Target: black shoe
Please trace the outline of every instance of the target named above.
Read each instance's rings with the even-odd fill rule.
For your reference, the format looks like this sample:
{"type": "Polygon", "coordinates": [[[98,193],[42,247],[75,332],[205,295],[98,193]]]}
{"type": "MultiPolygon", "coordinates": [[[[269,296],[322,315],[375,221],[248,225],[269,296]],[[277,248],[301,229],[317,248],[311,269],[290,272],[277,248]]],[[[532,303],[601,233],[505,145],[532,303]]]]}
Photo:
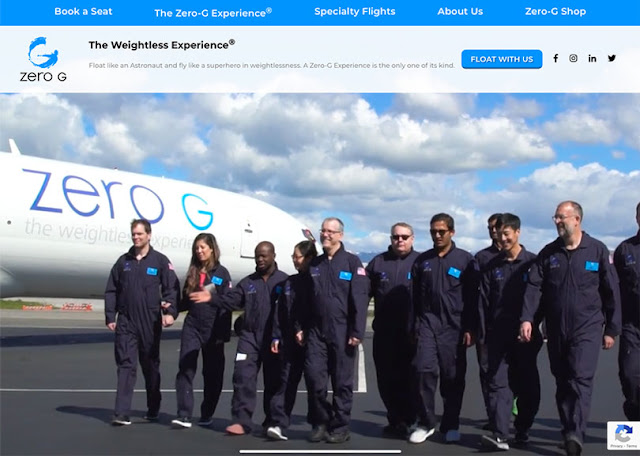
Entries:
{"type": "Polygon", "coordinates": [[[314,426],[309,436],[309,441],[312,442],[317,443],[315,442],[320,442],[325,439],[327,433],[326,430],[326,425],[321,424],[321,425],[314,426]]]}
{"type": "Polygon", "coordinates": [[[112,419],[111,424],[115,426],[123,426],[130,425],[131,423],[129,416],[123,415],[115,415],[112,419]]]}
{"type": "Polygon", "coordinates": [[[201,417],[198,422],[198,425],[204,427],[210,426],[213,422],[213,417],[211,416],[207,417],[201,417]]]}
{"type": "Polygon", "coordinates": [[[147,414],[142,418],[145,420],[151,422],[157,422],[159,419],[159,414],[157,413],[153,413],[147,412],[147,414]]]}
{"type": "Polygon", "coordinates": [[[519,445],[524,445],[528,443],[529,441],[529,436],[527,432],[525,431],[517,431],[515,435],[515,443],[519,445]]]}
{"type": "Polygon", "coordinates": [[[567,456],[580,456],[582,448],[579,442],[573,439],[568,439],[565,444],[565,449],[567,456]]]}
{"type": "Polygon", "coordinates": [[[342,431],[344,432],[329,433],[326,438],[327,443],[334,443],[338,444],[343,443],[349,440],[350,438],[350,432],[348,431],[342,431]]]}

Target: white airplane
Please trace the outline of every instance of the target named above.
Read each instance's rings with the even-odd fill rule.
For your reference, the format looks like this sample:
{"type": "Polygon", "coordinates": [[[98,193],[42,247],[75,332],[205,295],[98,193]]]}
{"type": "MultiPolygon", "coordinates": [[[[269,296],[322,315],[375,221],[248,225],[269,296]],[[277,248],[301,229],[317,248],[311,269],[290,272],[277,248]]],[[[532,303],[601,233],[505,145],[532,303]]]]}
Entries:
{"type": "Polygon", "coordinates": [[[266,203],[243,195],[191,183],[22,155],[13,140],[9,140],[11,152],[0,152],[0,297],[24,296],[86,298],[102,298],[110,269],[120,255],[131,247],[130,223],[133,218],[145,218],[152,223],[151,246],[170,257],[182,282],[189,264],[193,239],[199,232],[211,232],[216,236],[221,250],[221,263],[229,270],[235,282],[254,271],[254,249],[257,243],[264,240],[271,241],[275,246],[279,268],[289,273],[294,273],[289,257],[296,243],[313,237],[310,230],[287,213],[266,203]]]}

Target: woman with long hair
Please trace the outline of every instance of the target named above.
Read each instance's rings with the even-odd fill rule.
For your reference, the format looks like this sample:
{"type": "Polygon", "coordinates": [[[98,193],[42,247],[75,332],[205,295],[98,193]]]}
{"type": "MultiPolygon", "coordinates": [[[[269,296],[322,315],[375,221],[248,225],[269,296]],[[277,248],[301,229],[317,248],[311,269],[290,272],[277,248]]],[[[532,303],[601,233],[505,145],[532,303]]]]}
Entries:
{"type": "Polygon", "coordinates": [[[219,263],[220,252],[215,236],[210,233],[200,233],[195,237],[192,247],[192,256],[184,286],[181,304],[179,311],[189,311],[183,325],[179,359],[179,371],[176,377],[176,390],[178,410],[177,418],[172,421],[172,426],[180,428],[190,428],[194,404],[193,391],[193,381],[197,368],[198,354],[202,351],[202,372],[204,383],[204,397],[200,407],[201,415],[198,425],[210,426],[222,389],[225,363],[224,343],[230,341],[231,313],[224,308],[192,302],[188,296],[195,291],[209,290],[214,301],[231,288],[229,271],[219,263]]]}

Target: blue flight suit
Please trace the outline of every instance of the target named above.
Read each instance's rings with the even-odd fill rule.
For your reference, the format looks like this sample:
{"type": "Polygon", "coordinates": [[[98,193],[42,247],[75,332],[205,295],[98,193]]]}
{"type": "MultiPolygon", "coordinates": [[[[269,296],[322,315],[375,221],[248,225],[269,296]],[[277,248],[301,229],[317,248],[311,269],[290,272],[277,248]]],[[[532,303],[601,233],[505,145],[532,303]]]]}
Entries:
{"type": "Polygon", "coordinates": [[[374,299],[375,307],[373,325],[373,354],[380,396],[387,410],[387,419],[391,426],[404,425],[409,426],[414,423],[416,417],[415,406],[411,391],[407,386],[413,381],[411,362],[416,349],[410,331],[413,319],[413,308],[411,296],[411,272],[414,263],[419,254],[412,249],[405,257],[398,257],[389,246],[388,251],[378,255],[369,262],[366,269],[370,282],[370,294],[374,299]]]}
{"type": "Polygon", "coordinates": [[[529,273],[521,321],[535,322],[535,315],[540,307],[546,321],[550,367],[556,381],[556,401],[565,440],[577,440],[582,444],[589,414],[593,383],[598,357],[602,344],[603,334],[614,337],[621,333],[621,312],[618,279],[615,269],[609,262],[609,251],[603,243],[583,232],[580,244],[575,250],[567,250],[563,241],[560,237],[542,249],[529,273]]]}
{"type": "Polygon", "coordinates": [[[233,377],[232,422],[241,424],[247,432],[252,429],[252,418],[256,405],[258,372],[263,366],[264,394],[263,406],[265,415],[263,428],[278,425],[272,418],[271,403],[280,385],[281,373],[279,358],[270,351],[273,321],[277,299],[282,292],[288,275],[280,270],[276,268],[265,282],[260,273],[255,272],[241,280],[233,289],[211,302],[212,306],[219,306],[229,310],[244,310],[244,317],[237,347],[233,377]]]}
{"type": "Polygon", "coordinates": [[[137,261],[134,246],[129,251],[120,257],[111,269],[105,292],[105,320],[107,324],[117,322],[115,333],[115,357],[117,368],[117,389],[115,405],[115,414],[129,416],[137,374],[137,366],[138,358],[144,376],[147,395],[147,416],[155,416],[159,413],[161,399],[159,366],[160,362],[159,349],[162,327],[162,314],[167,313],[177,318],[177,304],[180,294],[180,285],[172,264],[166,256],[150,247],[146,256],[137,261]],[[161,301],[172,303],[168,309],[162,310],[161,301]]]}
{"type": "MultiPolygon", "coordinates": [[[[489,397],[488,374],[488,351],[485,341],[477,340],[475,345],[476,349],[476,353],[479,370],[480,385],[488,418],[490,416],[489,409],[489,397]]],[[[489,262],[500,253],[500,250],[494,244],[477,252],[474,257],[476,263],[476,267],[478,271],[478,282],[486,269],[489,262]]],[[[493,428],[494,426],[490,419],[489,427],[493,428]]]]}
{"type": "Polygon", "coordinates": [[[342,244],[331,260],[325,253],[311,261],[309,273],[311,280],[311,292],[309,321],[301,326],[309,328],[306,334],[307,350],[305,369],[309,383],[309,392],[313,402],[311,422],[317,425],[325,425],[330,433],[340,434],[348,431],[349,427],[353,397],[354,372],[357,347],[348,345],[348,338],[353,337],[363,340],[365,333],[368,304],[368,282],[365,269],[357,256],[347,252],[342,244]],[[333,404],[327,401],[327,384],[330,376],[333,392],[333,404]]]}
{"type": "MultiPolygon", "coordinates": [[[[179,417],[191,417],[194,405],[193,390],[193,380],[197,369],[198,355],[202,349],[202,372],[204,383],[204,395],[200,410],[202,419],[210,417],[214,414],[222,390],[225,366],[224,343],[230,341],[231,319],[231,312],[224,308],[214,307],[205,303],[195,303],[190,300],[185,286],[179,311],[189,311],[182,327],[179,361],[179,369],[176,379],[177,413],[179,417]]],[[[215,285],[215,291],[212,291],[212,301],[220,299],[231,287],[231,279],[228,271],[223,265],[217,265],[203,276],[203,286],[215,285]]]]}
{"type": "Polygon", "coordinates": [[[435,394],[437,383],[440,376],[440,393],[443,399],[443,413],[440,425],[440,433],[459,429],[459,418],[465,386],[466,362],[466,347],[463,343],[463,334],[468,331],[475,334],[477,323],[477,278],[475,262],[470,252],[457,248],[452,242],[452,248],[441,258],[435,248],[422,253],[415,261],[412,273],[413,281],[413,295],[417,348],[413,362],[416,372],[416,382],[418,406],[418,424],[431,430],[436,425],[435,404],[435,394]]]}
{"type": "Polygon", "coordinates": [[[616,249],[614,255],[614,263],[619,277],[622,308],[622,332],[619,350],[619,375],[625,400],[623,407],[625,415],[629,421],[640,421],[640,231],[636,235],[622,242],[616,249]]]}
{"type": "Polygon", "coordinates": [[[499,253],[486,265],[481,276],[479,302],[478,302],[480,321],[479,339],[487,347],[488,359],[489,417],[497,437],[508,439],[513,395],[518,397],[518,414],[514,422],[516,432],[527,433],[532,425],[540,404],[540,380],[537,365],[537,355],[542,345],[542,337],[536,325],[533,325],[533,335],[531,343],[519,343],[517,339],[519,334],[520,316],[522,312],[523,300],[528,278],[528,271],[535,261],[536,255],[523,248],[513,261],[508,261],[504,253],[499,253]]]}
{"type": "MultiPolygon", "coordinates": [[[[277,302],[276,315],[273,326],[272,339],[279,341],[279,347],[282,363],[281,385],[278,391],[273,397],[271,409],[274,422],[285,430],[289,426],[291,414],[295,403],[298,386],[303,375],[306,350],[306,345],[300,346],[296,341],[295,336],[297,332],[306,330],[301,325],[301,321],[306,321],[309,307],[311,285],[309,274],[297,274],[289,277],[284,286],[284,290],[277,302]]],[[[312,424],[311,420],[313,404],[310,394],[307,394],[308,411],[307,420],[312,424]]],[[[305,374],[305,385],[309,383],[305,374]]]]}

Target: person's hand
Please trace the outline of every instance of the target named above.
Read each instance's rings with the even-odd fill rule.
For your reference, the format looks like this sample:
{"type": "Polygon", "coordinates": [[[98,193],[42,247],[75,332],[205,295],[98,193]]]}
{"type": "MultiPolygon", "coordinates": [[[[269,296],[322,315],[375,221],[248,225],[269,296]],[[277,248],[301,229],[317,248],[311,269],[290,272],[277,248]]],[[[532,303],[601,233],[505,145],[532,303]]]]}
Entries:
{"type": "Polygon", "coordinates": [[[161,304],[162,309],[167,309],[171,307],[171,303],[166,301],[162,301],[161,304]]]}
{"type": "Polygon", "coordinates": [[[615,344],[615,340],[613,337],[606,335],[604,335],[603,338],[603,348],[604,350],[608,350],[612,348],[615,344]]]}
{"type": "Polygon", "coordinates": [[[211,301],[212,296],[209,290],[205,289],[201,291],[196,291],[189,294],[189,299],[194,302],[197,303],[207,303],[211,301]]]}
{"type": "Polygon", "coordinates": [[[518,337],[519,341],[522,342],[529,342],[531,341],[532,331],[532,327],[531,322],[525,321],[523,321],[520,326],[520,333],[518,337]]]}
{"type": "Polygon", "coordinates": [[[463,339],[462,341],[464,346],[468,347],[472,346],[475,342],[475,340],[472,333],[470,332],[465,332],[463,335],[463,339]]]}
{"type": "Polygon", "coordinates": [[[162,326],[164,327],[168,327],[172,325],[173,325],[174,321],[175,321],[173,316],[168,314],[162,316],[162,326]]]}
{"type": "Polygon", "coordinates": [[[116,327],[116,322],[112,322],[107,324],[106,323],[107,328],[112,331],[115,331],[116,327]]]}
{"type": "Polygon", "coordinates": [[[350,337],[348,341],[348,345],[355,347],[361,343],[361,340],[355,337],[350,337]]]}
{"type": "Polygon", "coordinates": [[[295,335],[295,339],[297,344],[301,346],[303,346],[305,342],[304,332],[302,331],[298,331],[295,335]]]}

